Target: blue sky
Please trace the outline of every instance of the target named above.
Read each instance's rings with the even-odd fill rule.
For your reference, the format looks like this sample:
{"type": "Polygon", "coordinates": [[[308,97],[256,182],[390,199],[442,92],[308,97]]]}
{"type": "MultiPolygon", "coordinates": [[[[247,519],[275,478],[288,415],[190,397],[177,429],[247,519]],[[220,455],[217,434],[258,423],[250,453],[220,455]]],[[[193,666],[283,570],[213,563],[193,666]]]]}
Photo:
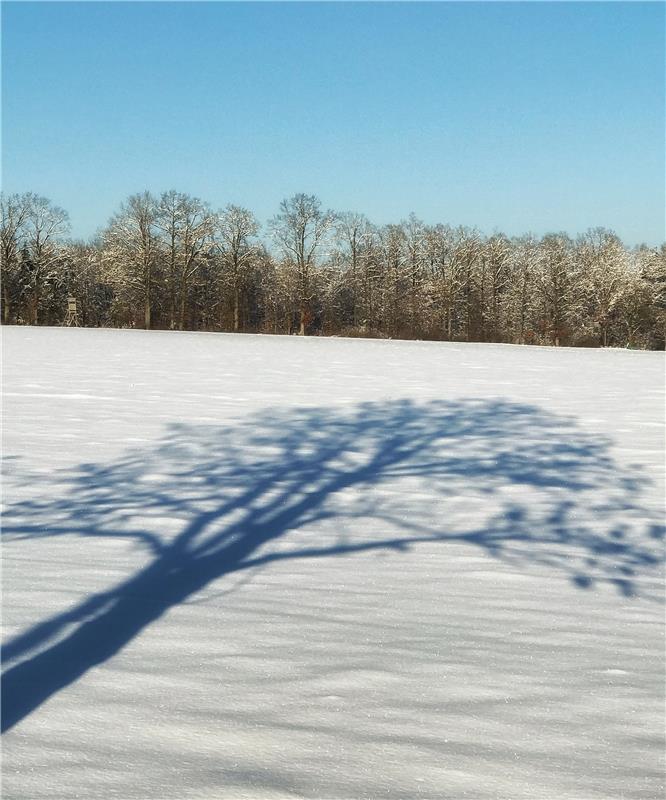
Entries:
{"type": "Polygon", "coordinates": [[[573,234],[599,224],[616,230],[629,244],[664,240],[664,5],[659,3],[44,3],[2,3],[3,190],[42,193],[69,211],[75,236],[91,236],[130,192],[176,188],[204,198],[217,208],[231,202],[250,207],[263,223],[276,212],[280,199],[299,191],[317,194],[327,208],[362,211],[378,223],[397,221],[413,211],[425,221],[475,225],[487,233],[499,229],[511,234],[565,230],[573,234]]]}

